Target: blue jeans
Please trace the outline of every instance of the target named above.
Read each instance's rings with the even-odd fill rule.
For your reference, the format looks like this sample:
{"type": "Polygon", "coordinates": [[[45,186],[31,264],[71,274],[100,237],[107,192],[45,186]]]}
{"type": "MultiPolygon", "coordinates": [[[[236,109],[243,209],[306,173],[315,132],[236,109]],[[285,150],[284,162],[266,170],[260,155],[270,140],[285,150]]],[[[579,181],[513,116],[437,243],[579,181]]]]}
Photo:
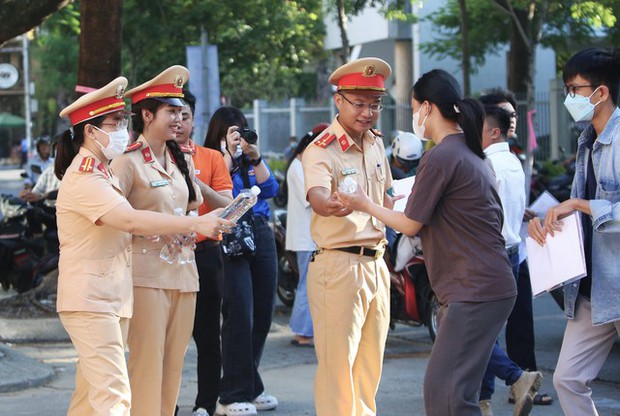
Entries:
{"type": "Polygon", "coordinates": [[[265,390],[258,369],[266,340],[271,325],[274,308],[277,277],[277,256],[274,236],[265,216],[255,216],[254,236],[257,253],[251,259],[243,258],[230,260],[225,257],[224,270],[225,275],[222,287],[222,312],[223,316],[222,333],[222,361],[223,375],[220,385],[220,403],[227,404],[238,402],[251,402],[265,390]]]}
{"type": "Polygon", "coordinates": [[[313,331],[312,320],[309,308],[306,281],[309,264],[313,251],[296,251],[299,274],[299,280],[296,291],[295,299],[289,325],[294,334],[308,337],[313,337],[313,331]]]}
{"type": "MultiPolygon", "coordinates": [[[[480,395],[480,400],[490,400],[494,392],[494,386],[495,376],[505,381],[508,386],[514,384],[522,374],[523,370],[509,358],[499,345],[496,339],[488,365],[482,380],[480,395]]],[[[518,280],[519,266],[519,259],[518,250],[508,256],[510,261],[514,277],[518,280]]]]}

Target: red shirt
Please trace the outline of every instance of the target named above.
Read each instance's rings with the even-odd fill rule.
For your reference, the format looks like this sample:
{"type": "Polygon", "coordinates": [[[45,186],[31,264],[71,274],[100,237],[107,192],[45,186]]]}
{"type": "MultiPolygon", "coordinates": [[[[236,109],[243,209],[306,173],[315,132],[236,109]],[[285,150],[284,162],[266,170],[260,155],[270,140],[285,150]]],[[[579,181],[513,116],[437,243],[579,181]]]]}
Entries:
{"type": "MultiPolygon", "coordinates": [[[[197,145],[190,140],[189,146],[193,151],[192,156],[196,171],[196,177],[217,192],[228,190],[232,191],[233,187],[232,181],[223,157],[219,151],[201,146],[197,145]]],[[[198,208],[199,216],[209,212],[214,208],[210,207],[205,200],[198,208]]],[[[198,233],[197,242],[203,241],[208,238],[198,233]]]]}

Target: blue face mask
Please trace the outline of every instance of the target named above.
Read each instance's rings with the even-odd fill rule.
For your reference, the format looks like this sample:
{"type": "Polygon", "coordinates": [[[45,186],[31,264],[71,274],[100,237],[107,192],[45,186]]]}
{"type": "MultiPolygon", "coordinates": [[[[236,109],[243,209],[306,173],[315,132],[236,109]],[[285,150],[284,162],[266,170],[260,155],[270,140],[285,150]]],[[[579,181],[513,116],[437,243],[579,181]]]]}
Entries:
{"type": "Polygon", "coordinates": [[[589,96],[582,96],[577,94],[576,93],[574,97],[569,94],[566,97],[564,104],[570,114],[575,122],[584,121],[588,121],[592,120],[594,112],[596,105],[600,104],[600,100],[596,104],[592,104],[590,101],[591,96],[601,87],[597,87],[589,96]]]}

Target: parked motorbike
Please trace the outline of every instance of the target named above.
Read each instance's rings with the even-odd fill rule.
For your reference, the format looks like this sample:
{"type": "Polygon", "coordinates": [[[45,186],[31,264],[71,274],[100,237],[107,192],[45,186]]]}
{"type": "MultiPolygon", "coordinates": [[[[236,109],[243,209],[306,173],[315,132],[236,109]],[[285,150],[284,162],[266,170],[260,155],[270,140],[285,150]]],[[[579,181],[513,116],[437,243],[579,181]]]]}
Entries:
{"type": "Polygon", "coordinates": [[[0,213],[3,217],[0,221],[0,284],[6,292],[12,287],[20,294],[37,286],[46,274],[58,267],[58,239],[56,230],[51,227],[47,227],[42,237],[33,237],[29,235],[29,225],[28,220],[42,219],[48,223],[55,223],[55,209],[50,201],[33,204],[29,204],[11,195],[4,194],[0,195],[0,213]]]}
{"type": "Polygon", "coordinates": [[[282,209],[276,209],[273,214],[273,220],[272,224],[276,242],[278,266],[277,295],[284,305],[292,308],[295,298],[296,290],[299,280],[299,275],[297,265],[296,255],[293,251],[286,250],[286,229],[287,211],[282,209]]]}
{"type": "Polygon", "coordinates": [[[390,318],[390,328],[394,328],[395,323],[402,323],[416,326],[425,325],[428,329],[430,337],[434,342],[437,332],[437,316],[439,309],[439,302],[430,285],[419,238],[415,237],[412,238],[400,235],[394,244],[395,248],[391,254],[387,252],[384,257],[388,266],[391,281],[390,300],[391,311],[390,318]],[[397,256],[401,256],[400,261],[397,256]]]}

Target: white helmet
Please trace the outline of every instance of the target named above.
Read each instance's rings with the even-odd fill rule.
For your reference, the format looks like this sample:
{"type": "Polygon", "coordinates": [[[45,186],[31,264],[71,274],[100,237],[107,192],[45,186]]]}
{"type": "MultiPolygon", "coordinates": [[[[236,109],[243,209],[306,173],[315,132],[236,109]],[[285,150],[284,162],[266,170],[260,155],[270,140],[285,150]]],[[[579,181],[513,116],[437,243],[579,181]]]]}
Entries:
{"type": "Polygon", "coordinates": [[[392,155],[404,160],[411,161],[419,160],[422,156],[424,149],[422,142],[414,133],[398,131],[395,138],[393,140],[391,145],[392,149],[392,155]]]}

